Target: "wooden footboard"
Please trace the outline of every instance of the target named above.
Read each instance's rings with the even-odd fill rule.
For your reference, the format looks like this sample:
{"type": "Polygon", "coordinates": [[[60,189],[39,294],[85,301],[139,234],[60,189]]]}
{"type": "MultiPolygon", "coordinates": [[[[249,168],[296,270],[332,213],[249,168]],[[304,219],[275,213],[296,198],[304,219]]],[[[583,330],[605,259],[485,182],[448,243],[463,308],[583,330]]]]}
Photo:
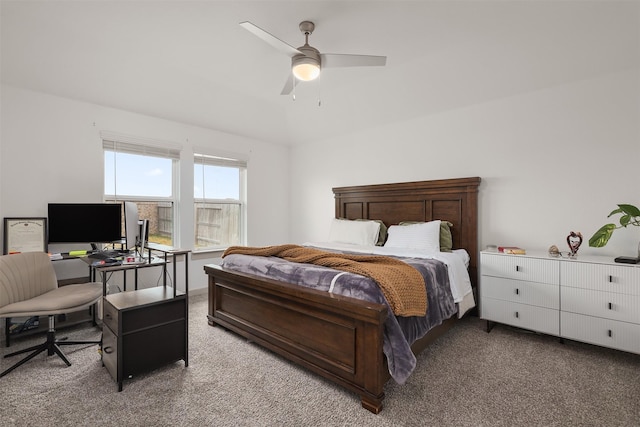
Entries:
{"type": "Polygon", "coordinates": [[[208,275],[209,297],[209,307],[208,320],[210,325],[219,325],[237,333],[326,378],[360,395],[363,407],[374,413],[381,411],[384,395],[384,385],[389,377],[383,354],[383,326],[388,311],[385,306],[256,277],[251,275],[228,271],[218,266],[204,266],[208,275]]]}

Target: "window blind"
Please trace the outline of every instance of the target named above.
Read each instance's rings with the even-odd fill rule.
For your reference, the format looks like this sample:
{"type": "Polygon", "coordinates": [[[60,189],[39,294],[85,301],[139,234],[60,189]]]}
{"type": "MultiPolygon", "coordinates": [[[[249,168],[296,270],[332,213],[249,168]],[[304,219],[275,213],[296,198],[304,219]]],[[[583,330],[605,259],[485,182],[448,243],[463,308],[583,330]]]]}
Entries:
{"type": "Polygon", "coordinates": [[[123,153],[142,155],[174,159],[179,159],[182,147],[176,144],[165,142],[146,139],[113,134],[109,133],[102,133],[103,143],[103,149],[123,153]]]}
{"type": "Polygon", "coordinates": [[[247,161],[243,160],[211,155],[200,154],[194,153],[194,164],[197,164],[213,166],[222,166],[243,168],[247,168],[247,161]]]}

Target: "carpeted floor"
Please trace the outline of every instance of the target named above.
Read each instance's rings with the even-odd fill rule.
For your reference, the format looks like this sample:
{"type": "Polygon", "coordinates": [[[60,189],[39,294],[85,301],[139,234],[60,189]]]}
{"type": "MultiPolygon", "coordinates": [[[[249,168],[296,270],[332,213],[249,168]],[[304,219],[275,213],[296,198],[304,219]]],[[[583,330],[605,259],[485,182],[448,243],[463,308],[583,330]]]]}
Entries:
{"type": "MultiPolygon", "coordinates": [[[[358,396],[344,390],[223,329],[208,326],[206,319],[206,295],[197,295],[190,298],[189,367],[180,362],[127,381],[122,392],[117,392],[117,386],[101,363],[96,346],[64,348],[73,365],[67,368],[58,357],[39,356],[1,379],[0,426],[73,426],[77,425],[160,426],[443,426],[587,426],[640,426],[640,356],[569,341],[562,344],[557,339],[498,325],[487,335],[484,322],[475,317],[466,318],[418,357],[418,368],[405,385],[387,383],[384,410],[376,416],[361,408],[358,396]]],[[[62,331],[61,335],[73,338],[99,338],[100,332],[87,324],[62,331]]],[[[8,350],[2,343],[1,355],[39,342],[44,336],[16,340],[8,350]]],[[[13,359],[2,359],[0,368],[5,369],[13,359]]]]}

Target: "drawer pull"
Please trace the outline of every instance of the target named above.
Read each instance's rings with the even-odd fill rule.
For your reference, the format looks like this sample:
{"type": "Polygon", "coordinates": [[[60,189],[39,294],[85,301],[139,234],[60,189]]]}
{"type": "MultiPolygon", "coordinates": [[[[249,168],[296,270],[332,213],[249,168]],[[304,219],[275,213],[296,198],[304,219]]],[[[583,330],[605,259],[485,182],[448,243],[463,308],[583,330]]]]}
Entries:
{"type": "Polygon", "coordinates": [[[611,275],[609,275],[609,282],[612,283],[613,283],[613,276],[611,275]]]}
{"type": "Polygon", "coordinates": [[[109,354],[113,353],[113,350],[111,346],[106,346],[108,347],[104,347],[103,350],[104,353],[109,354]]]}
{"type": "Polygon", "coordinates": [[[608,332],[608,336],[611,337],[612,337],[612,330],[609,329],[608,332]]]}
{"type": "Polygon", "coordinates": [[[519,312],[516,311],[515,313],[515,317],[518,318],[519,318],[519,312]]]}
{"type": "Polygon", "coordinates": [[[522,271],[520,269],[520,265],[519,267],[517,264],[515,268],[517,272],[522,271]]]}
{"type": "Polygon", "coordinates": [[[517,287],[515,290],[516,295],[519,295],[519,290],[517,287]]]}
{"type": "Polygon", "coordinates": [[[106,313],[104,317],[106,318],[104,319],[111,319],[112,317],[110,313],[106,313]]]}
{"type": "Polygon", "coordinates": [[[611,310],[612,310],[612,304],[610,301],[608,304],[608,309],[611,310]]]}

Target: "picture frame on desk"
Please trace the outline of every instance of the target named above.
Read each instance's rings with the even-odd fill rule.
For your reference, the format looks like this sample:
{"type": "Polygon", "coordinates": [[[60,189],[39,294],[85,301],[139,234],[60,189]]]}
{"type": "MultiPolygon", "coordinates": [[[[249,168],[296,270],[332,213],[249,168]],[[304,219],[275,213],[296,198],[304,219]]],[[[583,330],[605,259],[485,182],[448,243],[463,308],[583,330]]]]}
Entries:
{"type": "Polygon", "coordinates": [[[47,218],[43,217],[6,217],[4,220],[4,231],[3,254],[8,254],[24,252],[48,252],[47,223],[47,218]]]}

